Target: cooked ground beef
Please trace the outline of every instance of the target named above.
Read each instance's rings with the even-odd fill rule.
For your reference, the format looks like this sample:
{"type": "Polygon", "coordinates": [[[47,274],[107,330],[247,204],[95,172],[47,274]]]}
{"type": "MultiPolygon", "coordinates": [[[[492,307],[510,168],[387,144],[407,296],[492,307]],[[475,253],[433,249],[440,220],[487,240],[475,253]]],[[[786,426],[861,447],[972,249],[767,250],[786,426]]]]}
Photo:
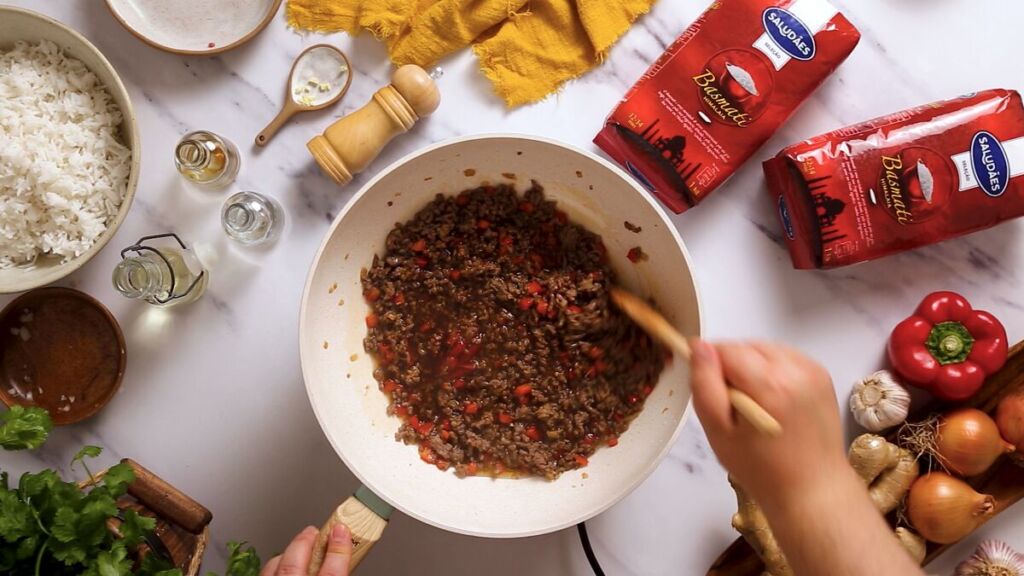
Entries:
{"type": "Polygon", "coordinates": [[[534,474],[553,479],[566,470],[582,467],[600,445],[615,445],[652,390],[664,366],[665,352],[609,302],[608,288],[615,282],[601,237],[569,221],[536,183],[521,198],[510,185],[481,187],[449,198],[440,195],[407,223],[397,225],[388,236],[385,255],[377,257],[363,279],[364,295],[371,305],[365,348],[377,361],[376,380],[392,401],[389,412],[403,418],[398,440],[419,445],[422,459],[443,469],[454,466],[458,475],[503,475],[534,474]]]}

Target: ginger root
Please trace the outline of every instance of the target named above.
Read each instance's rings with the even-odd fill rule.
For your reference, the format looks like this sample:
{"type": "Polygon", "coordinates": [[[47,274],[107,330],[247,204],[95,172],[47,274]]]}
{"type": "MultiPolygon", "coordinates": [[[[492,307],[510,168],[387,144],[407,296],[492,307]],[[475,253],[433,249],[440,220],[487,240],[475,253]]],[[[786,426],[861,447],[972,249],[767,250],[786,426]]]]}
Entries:
{"type": "Polygon", "coordinates": [[[732,525],[743,537],[765,564],[765,572],[771,576],[795,576],[771,530],[767,520],[760,506],[730,477],[729,481],[737,496],[738,511],[732,516],[732,525]]]}
{"type": "Polygon", "coordinates": [[[899,447],[887,441],[882,437],[874,434],[864,434],[854,439],[849,450],[849,460],[851,465],[861,478],[865,479],[869,484],[885,470],[895,465],[899,455],[899,447]]]}
{"type": "Polygon", "coordinates": [[[918,477],[920,472],[918,463],[912,453],[895,445],[876,435],[864,434],[855,439],[849,450],[849,461],[854,469],[868,485],[870,495],[877,508],[884,514],[888,514],[899,506],[914,480],[918,477]]]}
{"type": "Polygon", "coordinates": [[[918,565],[922,564],[926,556],[926,541],[922,537],[906,528],[902,527],[898,527],[895,531],[895,535],[897,539],[918,565]]]}
{"type": "MultiPolygon", "coordinates": [[[[919,473],[919,466],[912,453],[895,445],[876,435],[865,434],[855,439],[849,450],[849,461],[854,470],[867,484],[872,501],[884,516],[898,507],[919,473]]],[[[762,510],[730,476],[729,480],[737,496],[738,511],[732,516],[732,525],[743,537],[765,564],[765,573],[771,576],[793,576],[793,572],[770,528],[762,510]]],[[[911,556],[920,564],[925,556],[925,541],[919,536],[904,528],[897,528],[894,535],[911,556]]]]}

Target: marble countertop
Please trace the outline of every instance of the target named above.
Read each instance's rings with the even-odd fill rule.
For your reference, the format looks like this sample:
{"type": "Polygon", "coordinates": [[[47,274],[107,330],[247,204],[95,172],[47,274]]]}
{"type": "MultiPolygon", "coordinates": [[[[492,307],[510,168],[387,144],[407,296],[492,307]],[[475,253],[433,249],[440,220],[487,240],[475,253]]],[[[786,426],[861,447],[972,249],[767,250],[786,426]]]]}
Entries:
{"type": "MultiPolygon", "coordinates": [[[[46,465],[63,468],[83,442],[105,446],[104,464],[130,455],[212,509],[214,539],[205,567],[223,569],[225,541],[246,538],[268,558],[304,525],[318,522],[357,485],[321,434],[304,391],[296,342],[299,300],[309,263],[334,216],[365,179],[391,162],[427,144],[455,136],[488,132],[522,132],[555,138],[587,148],[607,113],[633,82],[703,8],[705,3],[663,0],[613,50],[605,65],[541,104],[509,112],[502,107],[467,52],[446,60],[441,84],[445,102],[437,114],[391,146],[358,181],[341,190],[320,175],[303,144],[335,118],[362,105],[391,75],[385,52],[371,37],[329,36],[351,56],[357,75],[342,105],[296,118],[265,151],[252,150],[251,140],[278,111],[290,62],[303,48],[323,39],[288,31],[281,13],[252,43],[218,57],[190,59],[147,47],[119,26],[98,1],[14,0],[14,4],[51,15],[83,33],[110,58],[132,95],[142,136],[142,175],[134,207],[111,246],[65,283],[89,292],[111,307],[127,334],[130,362],[122,390],[101,414],[84,424],[56,430],[50,443],[36,454],[1,454],[3,467],[16,473],[46,465]],[[287,229],[271,250],[251,251],[232,246],[219,230],[218,210],[226,194],[189,189],[173,170],[172,149],[178,138],[191,129],[210,129],[236,141],[245,156],[235,189],[255,190],[279,198],[287,213],[287,229]],[[109,283],[118,250],[144,235],[171,230],[202,246],[213,275],[208,292],[198,304],[162,315],[118,296],[109,283]]],[[[708,337],[778,339],[798,346],[830,367],[842,402],[855,379],[881,367],[887,332],[930,290],[954,289],[1005,319],[1012,341],[1023,339],[1024,221],[1012,222],[969,237],[869,264],[828,272],[795,272],[779,239],[779,225],[758,162],[800,138],[907,107],[990,87],[1024,88],[1024,44],[1017,27],[1024,5],[1013,0],[990,0],[982,10],[974,0],[836,0],[864,37],[850,59],[748,165],[701,207],[674,219],[693,256],[702,293],[708,337]]],[[[736,535],[728,524],[736,502],[696,420],[689,421],[665,462],[633,494],[589,523],[597,554],[610,575],[701,574],[736,535]]],[[[493,575],[590,574],[574,530],[517,541],[484,540],[449,534],[399,515],[359,573],[476,575],[483,567],[493,575]]],[[[1024,508],[999,517],[930,567],[932,573],[945,573],[983,537],[1001,537],[1024,550],[1024,508]]]]}

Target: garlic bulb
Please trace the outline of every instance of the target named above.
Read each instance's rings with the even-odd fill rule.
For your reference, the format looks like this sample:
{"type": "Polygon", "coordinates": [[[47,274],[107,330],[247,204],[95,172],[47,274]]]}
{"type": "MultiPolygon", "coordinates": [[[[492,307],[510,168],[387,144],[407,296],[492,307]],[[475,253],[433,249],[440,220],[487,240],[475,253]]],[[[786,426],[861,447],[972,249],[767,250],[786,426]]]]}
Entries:
{"type": "Polygon", "coordinates": [[[890,372],[883,370],[875,373],[870,376],[855,383],[850,399],[850,408],[857,423],[871,432],[878,432],[904,422],[909,412],[911,399],[907,390],[899,384],[890,372]]]}
{"type": "Polygon", "coordinates": [[[988,540],[981,543],[970,558],[959,564],[955,572],[955,576],[1024,576],[1024,555],[1017,552],[1004,542],[995,540],[988,540]]]}

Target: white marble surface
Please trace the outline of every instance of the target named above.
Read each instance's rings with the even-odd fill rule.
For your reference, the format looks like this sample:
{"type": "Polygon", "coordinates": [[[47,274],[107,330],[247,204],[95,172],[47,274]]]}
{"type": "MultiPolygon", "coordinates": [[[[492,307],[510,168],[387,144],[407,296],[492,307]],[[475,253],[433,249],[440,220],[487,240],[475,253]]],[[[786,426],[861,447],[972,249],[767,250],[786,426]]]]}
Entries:
{"type": "MultiPolygon", "coordinates": [[[[187,58],[156,51],[120,28],[97,0],[15,0],[13,4],[47,13],[79,30],[103,51],[119,71],[135,102],[143,143],[142,177],[135,206],[110,248],[67,282],[98,297],[114,311],[129,337],[129,368],[122,390],[104,412],[85,424],[56,431],[50,444],[36,455],[1,453],[3,467],[17,472],[45,465],[62,467],[84,441],[106,446],[105,464],[125,455],[137,459],[212,509],[215,545],[207,555],[206,568],[222,569],[224,541],[248,538],[268,557],[304,525],[316,522],[356,484],[322,436],[310,410],[302,384],[296,343],[299,299],[309,262],[332,218],[368,175],[341,191],[319,174],[303,144],[333,119],[360,106],[390,75],[385,53],[371,38],[330,37],[350,54],[358,76],[341,106],[296,119],[263,151],[252,150],[250,141],[278,110],[290,62],[303,48],[322,39],[289,32],[281,15],[252,43],[216,58],[187,58]],[[218,228],[218,207],[225,196],[187,189],[171,163],[172,146],[185,131],[202,128],[225,134],[244,150],[243,168],[235,189],[252,189],[277,197],[287,209],[288,225],[282,240],[270,251],[256,252],[230,247],[218,228]],[[161,317],[116,295],[108,281],[118,250],[143,235],[169,230],[206,246],[215,258],[210,292],[197,305],[161,317]]],[[[852,380],[880,367],[887,331],[929,290],[957,289],[1005,319],[1012,341],[1024,339],[1024,307],[1020,298],[1024,269],[1024,220],[916,252],[830,273],[793,271],[778,237],[779,226],[757,162],[752,162],[702,206],[675,220],[693,255],[705,303],[707,335],[715,338],[778,338],[800,347],[829,366],[844,400],[852,380]]],[[[797,139],[891,111],[988,87],[1024,88],[1024,42],[1018,29],[1024,6],[1017,0],[838,0],[838,4],[863,32],[863,41],[850,59],[756,157],[760,160],[797,139]]],[[[428,143],[459,135],[498,131],[536,133],[586,147],[611,108],[637,77],[705,6],[703,1],[662,0],[625,38],[602,67],[540,105],[507,113],[465,52],[445,62],[444,104],[438,114],[388,149],[368,173],[428,143]]],[[[700,574],[736,535],[729,526],[734,499],[696,421],[691,421],[660,468],[628,498],[590,523],[597,552],[610,575],[700,574]]],[[[399,515],[360,573],[377,574],[590,574],[573,531],[519,541],[490,541],[446,534],[399,515]]],[[[984,536],[1002,537],[1024,550],[1024,510],[1019,507],[1001,517],[931,567],[933,573],[949,573],[954,560],[984,536]]]]}

